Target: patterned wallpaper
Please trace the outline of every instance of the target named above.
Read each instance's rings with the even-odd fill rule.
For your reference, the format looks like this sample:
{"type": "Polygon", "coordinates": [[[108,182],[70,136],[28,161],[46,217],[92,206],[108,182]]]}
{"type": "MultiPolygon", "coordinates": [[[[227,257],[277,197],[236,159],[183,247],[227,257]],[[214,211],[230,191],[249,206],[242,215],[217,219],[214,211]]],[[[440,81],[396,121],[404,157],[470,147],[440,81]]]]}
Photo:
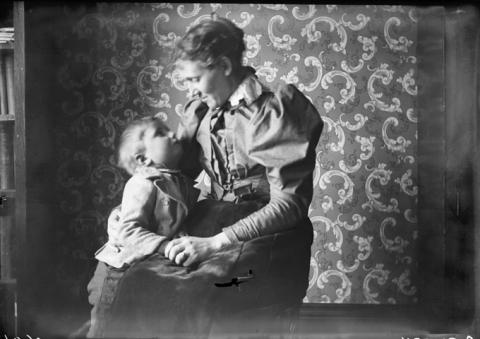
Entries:
{"type": "Polygon", "coordinates": [[[56,279],[74,295],[83,297],[94,265],[93,253],[106,239],[106,218],[111,208],[119,203],[126,174],[114,166],[114,150],[120,132],[126,123],[135,117],[160,113],[171,128],[176,126],[186,99],[186,90],[172,66],[171,54],[174,43],[191,26],[209,17],[212,11],[231,19],[245,31],[246,52],[244,62],[256,69],[260,79],[272,88],[285,83],[293,83],[315,104],[325,122],[325,128],[317,149],[318,154],[314,178],[314,195],[309,214],[314,225],[315,235],[311,259],[310,282],[305,302],[317,303],[416,303],[420,281],[417,263],[417,144],[416,87],[417,61],[416,51],[417,19],[415,8],[403,6],[288,5],[246,4],[100,3],[92,6],[64,7],[62,17],[67,29],[52,32],[59,54],[56,74],[59,85],[55,109],[57,161],[56,181],[60,207],[56,238],[59,248],[56,279]]]}

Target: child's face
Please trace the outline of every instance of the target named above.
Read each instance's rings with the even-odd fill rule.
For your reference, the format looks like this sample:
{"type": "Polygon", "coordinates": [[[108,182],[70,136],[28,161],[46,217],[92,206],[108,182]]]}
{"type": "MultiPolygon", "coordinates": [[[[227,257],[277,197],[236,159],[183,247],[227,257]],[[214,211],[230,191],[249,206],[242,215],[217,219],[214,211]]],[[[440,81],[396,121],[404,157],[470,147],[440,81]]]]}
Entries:
{"type": "Polygon", "coordinates": [[[154,165],[160,166],[166,168],[174,168],[177,166],[182,154],[182,147],[180,142],[176,138],[174,132],[168,131],[167,135],[163,135],[166,132],[154,126],[151,126],[146,129],[144,136],[145,153],[144,156],[152,161],[154,165]]]}

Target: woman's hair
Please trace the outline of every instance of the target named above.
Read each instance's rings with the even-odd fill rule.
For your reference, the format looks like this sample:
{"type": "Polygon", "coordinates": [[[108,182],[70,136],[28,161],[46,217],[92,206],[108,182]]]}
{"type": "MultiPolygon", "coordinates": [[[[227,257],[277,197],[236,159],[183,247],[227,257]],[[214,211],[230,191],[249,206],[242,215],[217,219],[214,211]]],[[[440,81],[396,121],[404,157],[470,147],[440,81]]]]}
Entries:
{"type": "Polygon", "coordinates": [[[239,28],[232,22],[225,18],[214,18],[216,19],[205,20],[188,30],[184,37],[177,43],[176,59],[198,61],[203,62],[207,67],[212,66],[223,56],[228,57],[232,63],[233,72],[236,72],[242,65],[242,55],[245,50],[244,35],[243,30],[239,28]]]}
{"type": "Polygon", "coordinates": [[[163,136],[167,135],[169,131],[168,127],[164,124],[160,118],[151,116],[149,116],[131,121],[127,126],[121,135],[118,148],[118,166],[126,170],[129,174],[133,175],[134,172],[138,165],[136,158],[137,155],[143,155],[145,151],[145,147],[143,139],[146,131],[149,127],[153,127],[163,136]]]}

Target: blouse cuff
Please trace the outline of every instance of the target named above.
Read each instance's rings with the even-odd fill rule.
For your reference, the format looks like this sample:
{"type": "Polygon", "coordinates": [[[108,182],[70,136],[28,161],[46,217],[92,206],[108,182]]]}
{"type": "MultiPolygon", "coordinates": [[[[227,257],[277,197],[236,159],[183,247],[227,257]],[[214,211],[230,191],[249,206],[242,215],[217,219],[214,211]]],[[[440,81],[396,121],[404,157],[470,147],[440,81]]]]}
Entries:
{"type": "Polygon", "coordinates": [[[156,250],[156,252],[161,254],[164,255],[165,251],[165,249],[169,241],[165,238],[159,245],[156,250]]]}
{"type": "Polygon", "coordinates": [[[230,226],[222,229],[223,232],[232,243],[235,242],[242,241],[241,238],[242,237],[237,236],[236,232],[233,230],[231,226],[230,226]]]}

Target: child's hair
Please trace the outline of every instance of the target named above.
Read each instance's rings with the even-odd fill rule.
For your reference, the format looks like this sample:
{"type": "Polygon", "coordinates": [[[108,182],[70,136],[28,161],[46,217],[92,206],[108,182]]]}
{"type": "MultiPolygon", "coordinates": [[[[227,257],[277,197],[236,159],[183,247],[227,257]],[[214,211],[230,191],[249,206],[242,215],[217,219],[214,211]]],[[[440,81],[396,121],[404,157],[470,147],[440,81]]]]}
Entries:
{"type": "Polygon", "coordinates": [[[225,56],[229,58],[232,63],[234,73],[242,66],[242,55],[245,50],[244,35],[243,30],[239,28],[232,22],[225,18],[216,18],[203,21],[190,29],[181,40],[177,43],[177,47],[175,59],[185,60],[200,61],[204,63],[207,67],[214,65],[220,57],[225,56]]]}
{"type": "Polygon", "coordinates": [[[131,121],[127,126],[121,135],[118,148],[118,166],[126,170],[132,176],[138,166],[136,158],[137,155],[143,155],[145,151],[145,146],[143,140],[145,132],[148,127],[154,127],[158,132],[159,130],[161,136],[165,136],[169,131],[169,129],[160,118],[151,116],[149,116],[131,121]]]}

